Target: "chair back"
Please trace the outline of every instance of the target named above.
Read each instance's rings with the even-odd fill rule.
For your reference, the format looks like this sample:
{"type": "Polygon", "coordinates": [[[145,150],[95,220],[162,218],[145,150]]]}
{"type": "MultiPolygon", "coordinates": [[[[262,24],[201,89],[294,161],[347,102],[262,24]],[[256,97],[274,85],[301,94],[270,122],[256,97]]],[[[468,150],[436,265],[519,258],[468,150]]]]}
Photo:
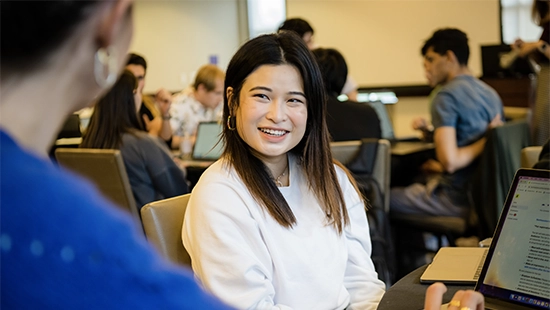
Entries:
{"type": "Polygon", "coordinates": [[[141,214],[146,237],[161,253],[165,257],[174,262],[182,265],[191,266],[191,258],[183,245],[181,236],[184,216],[188,201],[191,194],[187,194],[179,196],[152,202],[145,205],[141,210],[141,214]]]}
{"type": "Polygon", "coordinates": [[[331,150],[333,158],[339,161],[343,164],[346,165],[357,157],[363,143],[378,143],[376,154],[375,163],[372,173],[373,178],[377,181],[381,188],[382,193],[384,197],[384,208],[386,212],[389,212],[389,198],[390,186],[391,164],[391,146],[388,140],[381,139],[370,138],[361,140],[347,141],[331,142],[331,150]]]}
{"type": "Polygon", "coordinates": [[[96,185],[102,194],[109,199],[115,204],[131,214],[138,225],[142,226],[128,177],[120,151],[112,149],[61,148],[55,149],[55,156],[58,163],[62,166],[86,178],[96,185]]]}
{"type": "Polygon", "coordinates": [[[540,154],[542,150],[543,146],[528,146],[530,147],[526,147],[521,150],[521,160],[520,158],[522,168],[531,168],[538,162],[540,154]]]}
{"type": "Polygon", "coordinates": [[[472,204],[479,221],[478,225],[480,229],[479,233],[481,238],[491,237],[495,229],[509,189],[515,173],[521,166],[520,160],[522,149],[528,146],[530,142],[529,127],[525,120],[518,120],[505,123],[504,125],[489,130],[486,136],[487,140],[483,151],[478,159],[478,165],[472,179],[471,188],[471,194],[472,204]]]}

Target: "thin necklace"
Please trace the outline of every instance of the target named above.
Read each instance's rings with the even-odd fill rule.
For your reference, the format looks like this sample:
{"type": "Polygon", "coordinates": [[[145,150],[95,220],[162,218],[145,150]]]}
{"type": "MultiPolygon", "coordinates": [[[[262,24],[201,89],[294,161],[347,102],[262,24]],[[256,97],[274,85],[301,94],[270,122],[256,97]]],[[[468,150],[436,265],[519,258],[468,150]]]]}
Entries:
{"type": "Polygon", "coordinates": [[[285,168],[285,169],[277,178],[273,179],[277,186],[279,187],[283,187],[283,183],[281,182],[281,178],[285,176],[288,168],[288,164],[285,168]]]}

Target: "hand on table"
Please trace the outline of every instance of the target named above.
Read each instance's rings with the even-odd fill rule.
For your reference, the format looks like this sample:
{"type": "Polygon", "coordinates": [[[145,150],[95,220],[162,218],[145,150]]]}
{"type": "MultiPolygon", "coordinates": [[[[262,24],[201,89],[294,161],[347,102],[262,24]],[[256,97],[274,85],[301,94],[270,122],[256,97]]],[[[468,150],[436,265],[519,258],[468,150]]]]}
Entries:
{"type": "MultiPolygon", "coordinates": [[[[453,310],[484,310],[484,300],[483,295],[472,290],[459,290],[454,295],[450,303],[448,304],[446,309],[453,310]]],[[[438,282],[429,286],[426,292],[424,310],[438,310],[442,309],[442,298],[447,289],[443,283],[438,282]]]]}

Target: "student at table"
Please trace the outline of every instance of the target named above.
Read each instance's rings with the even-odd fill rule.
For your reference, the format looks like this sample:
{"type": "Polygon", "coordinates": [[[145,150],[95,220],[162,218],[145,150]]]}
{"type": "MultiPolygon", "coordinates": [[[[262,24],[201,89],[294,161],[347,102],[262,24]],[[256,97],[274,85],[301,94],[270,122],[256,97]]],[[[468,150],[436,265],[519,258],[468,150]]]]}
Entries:
{"type": "Polygon", "coordinates": [[[125,70],[112,88],[95,104],[88,128],[84,135],[81,147],[86,148],[109,149],[119,149],[121,153],[136,203],[139,209],[149,202],[181,195],[189,192],[188,186],[184,171],[174,161],[166,144],[157,136],[153,136],[144,130],[144,126],[139,118],[139,113],[142,102],[138,87],[138,80],[129,70],[125,70]]]}

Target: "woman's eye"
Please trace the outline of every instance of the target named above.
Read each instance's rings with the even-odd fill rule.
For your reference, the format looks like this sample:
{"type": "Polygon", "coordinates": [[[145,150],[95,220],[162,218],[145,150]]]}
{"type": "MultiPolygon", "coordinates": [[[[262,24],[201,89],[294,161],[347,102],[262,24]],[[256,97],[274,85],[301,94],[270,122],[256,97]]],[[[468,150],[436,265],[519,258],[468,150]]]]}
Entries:
{"type": "Polygon", "coordinates": [[[266,99],[266,100],[270,98],[266,95],[264,94],[254,94],[253,97],[261,98],[262,99],[266,99]]]}
{"type": "Polygon", "coordinates": [[[292,98],[287,101],[292,105],[296,105],[303,104],[303,100],[295,98],[292,98]]]}

